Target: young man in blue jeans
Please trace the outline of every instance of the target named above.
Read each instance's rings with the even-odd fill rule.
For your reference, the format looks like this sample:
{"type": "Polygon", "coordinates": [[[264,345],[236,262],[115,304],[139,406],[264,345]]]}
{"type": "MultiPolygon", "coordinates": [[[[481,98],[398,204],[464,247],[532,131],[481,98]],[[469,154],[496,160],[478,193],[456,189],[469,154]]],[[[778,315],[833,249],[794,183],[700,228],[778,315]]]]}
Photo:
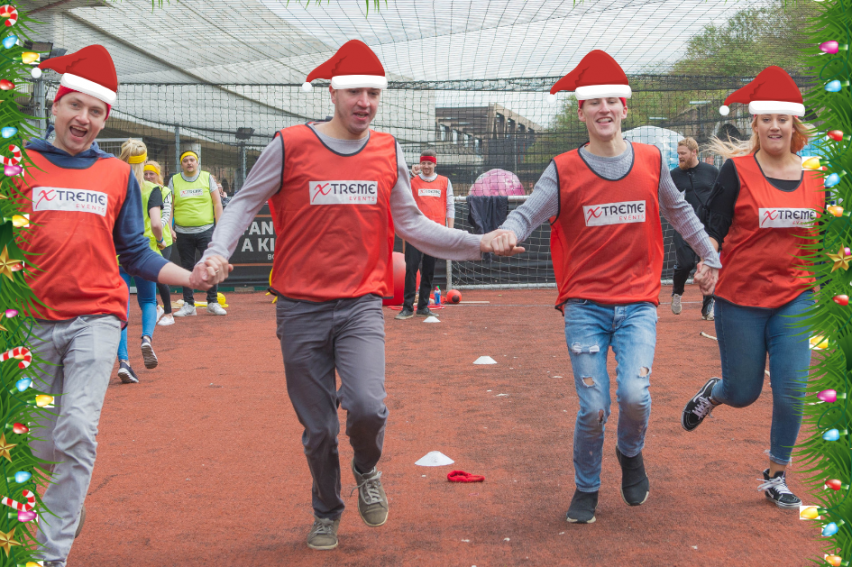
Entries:
{"type": "Polygon", "coordinates": [[[607,370],[607,353],[610,346],[616,355],[619,413],[617,456],[622,469],[621,495],[627,505],[638,506],[646,501],[650,491],[642,455],[651,406],[649,389],[653,363],[663,256],[663,242],[660,212],[704,260],[695,277],[705,295],[711,293],[720,262],[698,218],[674,183],[657,147],[624,141],[620,123],[627,115],[626,99],[632,95],[627,78],[620,66],[606,52],[595,50],[583,58],[578,67],[554,85],[551,94],[561,90],[574,91],[579,102],[578,118],[588,126],[589,145],[555,157],[543,174],[528,201],[510,214],[491,246],[498,255],[511,255],[515,246],[548,218],[551,223],[551,250],[559,292],[557,307],[564,312],[565,330],[580,405],[574,435],[574,462],[576,489],[566,519],[575,523],[594,523],[599,489],[605,424],[610,414],[610,380],[607,370]]]}

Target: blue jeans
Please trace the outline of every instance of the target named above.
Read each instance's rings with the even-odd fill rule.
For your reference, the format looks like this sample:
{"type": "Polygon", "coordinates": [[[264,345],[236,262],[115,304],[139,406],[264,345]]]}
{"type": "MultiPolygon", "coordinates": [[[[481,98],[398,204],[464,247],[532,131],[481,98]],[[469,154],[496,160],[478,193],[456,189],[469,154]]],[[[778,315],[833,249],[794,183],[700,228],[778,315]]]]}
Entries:
{"type": "MultiPolygon", "coordinates": [[[[156,296],[156,284],[152,282],[137,277],[134,278],[137,291],[137,300],[142,312],[142,336],[147,336],[153,338],[153,334],[156,323],[156,313],[157,309],[156,296]]],[[[118,358],[121,360],[129,360],[128,356],[127,339],[127,326],[121,332],[121,337],[118,350],[118,358]]],[[[120,266],[120,274],[128,288],[128,294],[131,283],[131,278],[120,266]]],[[[128,321],[130,310],[128,300],[128,321]]]]}
{"type": "Polygon", "coordinates": [[[580,408],[578,412],[574,434],[574,462],[576,488],[583,493],[599,491],[605,425],[610,413],[610,380],[607,370],[608,348],[612,346],[617,363],[617,384],[616,397],[619,405],[618,448],[626,457],[634,457],[642,451],[651,408],[651,399],[649,389],[656,339],[656,307],[648,302],[623,305],[601,305],[585,300],[573,299],[564,306],[566,340],[570,355],[580,408]]]}
{"type": "Polygon", "coordinates": [[[769,357],[770,382],[773,394],[773,410],[770,437],[770,460],[783,465],[789,464],[792,449],[796,442],[802,419],[802,404],[811,358],[807,332],[801,325],[805,313],[814,303],[811,291],[806,291],[792,301],[776,309],[739,306],[718,297],[715,304],[715,323],[721,358],[722,380],[713,387],[712,398],[716,401],[737,408],[747,407],[759,398],[764,381],[764,373],[767,353],[769,357]]]}

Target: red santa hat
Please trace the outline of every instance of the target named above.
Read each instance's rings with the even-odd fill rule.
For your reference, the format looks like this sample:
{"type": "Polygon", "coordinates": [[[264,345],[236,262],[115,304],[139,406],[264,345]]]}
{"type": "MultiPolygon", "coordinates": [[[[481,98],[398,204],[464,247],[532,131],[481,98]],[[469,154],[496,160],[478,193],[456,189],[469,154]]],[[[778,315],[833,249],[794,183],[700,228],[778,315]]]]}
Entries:
{"type": "Polygon", "coordinates": [[[313,70],[307,77],[301,88],[306,92],[312,89],[310,82],[315,79],[330,79],[332,88],[336,89],[355,88],[372,88],[385,89],[387,85],[384,68],[376,55],[366,44],[359,40],[350,40],[341,46],[331,58],[313,70]]]}
{"type": "Polygon", "coordinates": [[[632,93],[627,77],[620,65],[608,54],[601,50],[593,50],[587,54],[573,70],[554,84],[550,91],[551,95],[555,96],[555,92],[564,91],[574,92],[577,100],[582,101],[590,99],[611,97],[630,98],[632,93]]]}
{"type": "Polygon", "coordinates": [[[116,71],[112,58],[106,48],[100,45],[90,45],[74,53],[48,59],[39,65],[39,69],[51,69],[62,74],[60,81],[60,87],[55,100],[70,91],[74,91],[90,95],[103,101],[110,107],[115,103],[117,98],[118,82],[116,71]]]}
{"type": "Polygon", "coordinates": [[[787,114],[800,117],[805,115],[805,108],[802,95],[795,82],[786,71],[777,66],[769,66],[762,71],[749,83],[728,96],[719,110],[720,114],[726,116],[730,113],[729,103],[748,103],[749,113],[753,115],[762,114],[787,114]]]}

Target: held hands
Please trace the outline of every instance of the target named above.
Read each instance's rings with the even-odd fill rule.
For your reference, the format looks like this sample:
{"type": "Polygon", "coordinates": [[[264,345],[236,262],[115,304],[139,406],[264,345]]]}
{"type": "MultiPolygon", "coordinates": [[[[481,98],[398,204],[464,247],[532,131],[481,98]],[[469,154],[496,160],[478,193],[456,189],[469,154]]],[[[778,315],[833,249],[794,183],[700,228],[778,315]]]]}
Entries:
{"type": "Polygon", "coordinates": [[[718,278],[719,270],[715,268],[711,268],[705,265],[702,260],[698,265],[694,278],[694,282],[698,284],[700,290],[703,295],[712,295],[714,291],[718,278]]]}
{"type": "Polygon", "coordinates": [[[201,290],[207,290],[225,280],[234,267],[228,263],[227,259],[217,255],[214,255],[207,258],[202,262],[196,265],[190,277],[190,287],[201,290]]]}
{"type": "Polygon", "coordinates": [[[482,252],[490,252],[500,256],[511,256],[525,252],[525,248],[516,246],[517,242],[517,237],[513,231],[499,229],[483,235],[481,241],[480,248],[482,252]]]}

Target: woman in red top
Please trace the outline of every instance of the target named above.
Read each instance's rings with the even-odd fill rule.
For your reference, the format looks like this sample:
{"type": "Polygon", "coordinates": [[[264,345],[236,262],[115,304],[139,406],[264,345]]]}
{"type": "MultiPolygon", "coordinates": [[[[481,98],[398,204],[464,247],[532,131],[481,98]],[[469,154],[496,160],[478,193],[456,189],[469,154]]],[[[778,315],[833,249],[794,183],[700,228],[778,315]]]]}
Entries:
{"type": "Polygon", "coordinates": [[[807,127],[797,118],[805,113],[800,92],[785,70],[771,66],[759,74],[752,83],[732,94],[725,102],[748,102],[752,119],[752,139],[744,143],[714,141],[714,150],[726,157],[706,207],[704,221],[714,246],[721,247],[722,268],[716,288],[715,324],[721,356],[722,378],[711,378],[686,405],[682,419],[683,428],[692,432],[717,405],[723,404],[742,409],[758,399],[764,382],[765,361],[768,353],[773,401],[769,462],[760,488],[768,499],[783,508],[799,508],[800,500],[787,487],[785,470],[801,424],[802,402],[810,364],[808,337],[802,333],[801,320],[813,303],[812,290],[815,280],[807,262],[796,257],[808,256],[803,237],[825,206],[824,186],[816,172],[802,170],[802,158],[797,155],[807,142],[807,127]]]}

